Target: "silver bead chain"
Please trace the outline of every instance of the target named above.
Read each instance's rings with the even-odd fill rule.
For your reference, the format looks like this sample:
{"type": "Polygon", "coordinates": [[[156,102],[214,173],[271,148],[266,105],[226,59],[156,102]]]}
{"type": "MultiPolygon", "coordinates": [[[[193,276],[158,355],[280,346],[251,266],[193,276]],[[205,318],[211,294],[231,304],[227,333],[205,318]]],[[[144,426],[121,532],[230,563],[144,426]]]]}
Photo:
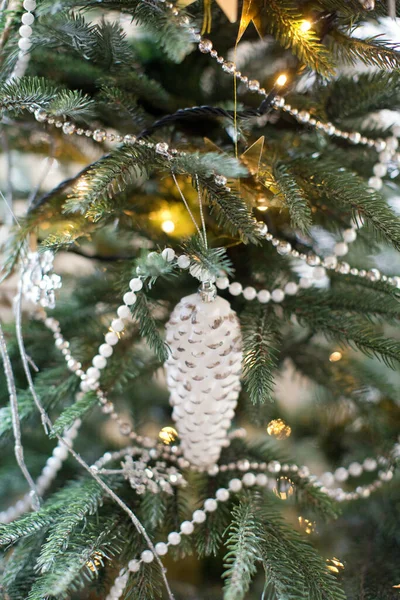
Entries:
{"type": "MultiPolygon", "coordinates": [[[[277,490],[281,478],[285,485],[291,486],[293,483],[290,478],[307,480],[313,487],[319,489],[339,502],[350,501],[367,497],[382,486],[384,482],[389,482],[393,477],[393,468],[388,465],[388,461],[382,458],[377,460],[368,458],[362,464],[354,462],[349,465],[348,470],[342,467],[336,470],[334,474],[326,473],[322,476],[320,481],[314,476],[310,475],[309,469],[305,466],[299,467],[294,464],[282,464],[276,460],[268,463],[252,461],[241,459],[235,462],[224,465],[215,465],[209,471],[210,476],[215,476],[221,472],[235,471],[235,477],[229,480],[227,487],[218,489],[213,498],[208,498],[204,501],[202,509],[198,509],[194,511],[190,520],[186,520],[181,523],[179,530],[168,534],[166,542],[159,542],[155,544],[155,550],[158,556],[163,556],[167,554],[171,546],[177,546],[181,543],[183,535],[188,536],[194,532],[196,526],[205,522],[208,514],[218,509],[218,503],[226,502],[233,494],[237,494],[244,488],[250,488],[255,486],[272,490],[277,490]],[[378,478],[367,485],[359,486],[352,492],[347,492],[340,488],[330,489],[325,486],[334,483],[335,477],[343,483],[349,476],[358,477],[364,472],[370,472],[376,470],[379,466],[383,467],[378,474],[378,478]]],[[[149,550],[144,550],[139,557],[129,561],[128,565],[120,570],[105,600],[116,600],[121,597],[126,587],[130,573],[137,573],[143,564],[152,563],[156,556],[149,550]]],[[[107,453],[91,467],[99,471],[106,464],[112,460],[118,460],[127,453],[135,455],[138,449],[127,448],[113,453],[107,453]]],[[[153,459],[159,458],[159,454],[153,450],[153,459]]],[[[400,445],[398,444],[397,453],[400,454],[400,445]]]]}
{"type": "MultiPolygon", "coordinates": [[[[63,354],[69,369],[80,377],[82,393],[91,390],[95,391],[102,406],[102,411],[117,423],[121,434],[126,436],[147,448],[153,448],[164,453],[163,459],[175,455],[179,456],[178,466],[185,468],[191,466],[189,462],[180,455],[180,450],[178,446],[165,446],[150,438],[141,436],[134,432],[130,424],[125,422],[117,413],[113,404],[107,399],[106,395],[100,388],[99,380],[101,376],[101,370],[107,367],[107,359],[113,354],[113,346],[118,343],[121,334],[126,327],[126,323],[131,319],[130,306],[134,305],[137,299],[136,293],[141,291],[143,287],[143,280],[139,277],[133,277],[129,283],[129,290],[123,296],[124,303],[117,310],[118,318],[111,321],[110,329],[105,335],[105,342],[99,346],[98,353],[93,359],[92,366],[85,373],[82,369],[82,365],[71,355],[69,344],[62,336],[59,323],[55,318],[47,317],[44,311],[40,314],[45,324],[53,333],[56,346],[63,354]]],[[[257,293],[253,287],[243,288],[239,282],[234,282],[229,285],[229,280],[225,275],[216,279],[216,284],[219,289],[227,289],[232,295],[236,296],[242,293],[245,299],[250,301],[256,298],[261,304],[271,299],[275,302],[281,302],[286,295],[292,295],[302,287],[309,287],[304,284],[298,286],[292,282],[296,288],[291,288],[288,293],[287,284],[283,290],[279,289],[279,294],[274,296],[275,289],[270,293],[266,290],[261,290],[257,293]]],[[[340,466],[333,475],[329,472],[324,473],[321,479],[328,487],[333,481],[344,482],[350,476],[355,477],[361,475],[365,471],[375,470],[379,464],[387,464],[386,458],[381,457],[376,460],[371,458],[366,459],[363,464],[353,463],[346,469],[340,466]]],[[[196,277],[196,271],[192,269],[193,265],[187,255],[176,256],[175,251],[171,248],[165,248],[160,254],[164,260],[183,270],[189,269],[192,276],[196,277]]],[[[219,471],[216,464],[208,473],[212,474],[219,471]]],[[[236,466],[232,465],[218,467],[223,471],[236,466]]],[[[400,446],[396,444],[392,452],[399,454],[400,446]]],[[[209,275],[203,273],[203,280],[209,280],[209,275]]],[[[152,251],[148,257],[158,254],[152,251]]],[[[255,463],[251,463],[253,469],[256,468],[255,463]]],[[[352,499],[348,495],[343,499],[352,499]]],[[[280,464],[276,460],[273,464],[280,464]]]]}

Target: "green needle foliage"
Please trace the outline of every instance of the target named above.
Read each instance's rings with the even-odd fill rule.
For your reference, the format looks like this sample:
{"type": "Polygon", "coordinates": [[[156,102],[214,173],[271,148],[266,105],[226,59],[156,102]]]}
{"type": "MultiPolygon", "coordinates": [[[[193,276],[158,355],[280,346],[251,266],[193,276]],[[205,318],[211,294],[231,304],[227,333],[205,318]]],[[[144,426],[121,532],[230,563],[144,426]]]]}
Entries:
{"type": "MultiPolygon", "coordinates": [[[[121,599],[169,600],[164,574],[176,600],[394,600],[400,583],[398,441],[400,423],[399,332],[400,243],[398,149],[391,138],[383,155],[373,141],[398,135],[384,115],[399,110],[399,46],[379,36],[362,39],[361,26],[375,24],[388,12],[383,1],[370,12],[360,0],[247,0],[239,4],[244,21],[253,20],[237,44],[238,23],[229,23],[217,2],[172,3],[156,0],[41,0],[36,9],[25,75],[12,77],[15,64],[22,73],[19,46],[22,5],[2,6],[0,34],[1,189],[6,202],[0,203],[1,240],[10,232],[1,257],[1,320],[14,375],[25,462],[42,495],[39,510],[20,513],[30,491],[15,458],[14,424],[6,375],[0,371],[0,597],[5,600],[99,600],[107,597],[117,576],[148,547],[127,514],[71,455],[61,462],[54,435],[45,432],[22,366],[10,304],[19,276],[19,262],[29,249],[52,248],[63,283],[53,312],[69,345],[60,352],[30,303],[23,302],[22,331],[35,390],[60,436],[79,418],[82,422],[73,448],[89,466],[104,456],[104,466],[95,471],[141,522],[153,544],[164,542],[212,498],[228,495],[176,546],[169,542],[162,569],[156,559],[130,573],[121,599]],[[230,440],[222,449],[219,464],[199,472],[187,465],[183,431],[165,449],[159,431],[173,424],[163,364],[171,354],[163,331],[173,309],[183,297],[195,293],[204,277],[210,278],[238,316],[242,334],[242,384],[234,414],[220,418],[230,440]],[[333,485],[344,489],[330,493],[315,476],[381,456],[375,470],[333,485]],[[186,483],[158,493],[140,487],[142,476],[157,481],[154,468],[179,470],[186,483]],[[355,227],[356,239],[334,269],[321,268],[349,227],[355,227]],[[116,314],[129,315],[116,345],[103,345],[116,314]],[[266,290],[285,289],[288,282],[298,283],[297,294],[264,303],[266,290]],[[143,281],[128,314],[122,298],[136,276],[143,281]],[[137,465],[137,480],[129,481],[121,470],[126,451],[137,465]],[[381,182],[371,180],[378,160],[388,162],[381,182]],[[287,436],[275,436],[269,422],[282,418],[287,436]],[[96,353],[107,355],[106,369],[92,369],[96,353]],[[350,136],[334,135],[317,121],[329,122],[350,136]],[[197,32],[202,28],[212,44],[200,45],[197,32]],[[355,489],[361,500],[338,503],[355,489]],[[276,93],[285,98],[286,108],[270,102],[276,93]],[[327,569],[334,555],[345,569],[327,569]],[[176,252],[173,261],[162,258],[164,247],[176,252]],[[282,72],[288,77],[284,87],[274,83],[282,72]],[[68,369],[75,368],[69,353],[81,364],[78,375],[68,369]],[[372,139],[354,143],[356,131],[372,139]],[[17,213],[15,227],[9,228],[11,210],[17,213]],[[157,453],[147,445],[147,436],[153,437],[157,453]],[[284,484],[290,485],[291,494],[280,493],[284,484]],[[248,466],[255,479],[243,478],[248,466]],[[234,493],[232,479],[243,482],[234,493]],[[296,120],[287,105],[300,112],[296,120]]],[[[214,400],[213,379],[204,395],[211,410],[219,410],[221,400],[214,400]]],[[[186,411],[191,392],[185,380],[177,389],[186,411]]],[[[230,385],[229,352],[223,359],[230,385]]],[[[173,470],[161,476],[175,485],[173,470]]]]}
{"type": "Polygon", "coordinates": [[[289,530],[283,523],[273,504],[264,497],[249,494],[234,510],[232,523],[228,532],[228,552],[225,559],[227,569],[225,573],[226,580],[224,598],[231,600],[240,600],[245,597],[258,562],[263,565],[267,584],[272,585],[278,597],[292,599],[312,598],[338,600],[346,598],[344,593],[334,577],[328,570],[325,563],[310,545],[296,532],[289,530]]]}
{"type": "Polygon", "coordinates": [[[241,322],[243,334],[243,379],[251,400],[254,403],[261,403],[272,399],[273,385],[273,373],[277,365],[277,340],[276,332],[271,325],[271,316],[269,311],[264,311],[260,306],[247,311],[241,315],[241,322]]]}

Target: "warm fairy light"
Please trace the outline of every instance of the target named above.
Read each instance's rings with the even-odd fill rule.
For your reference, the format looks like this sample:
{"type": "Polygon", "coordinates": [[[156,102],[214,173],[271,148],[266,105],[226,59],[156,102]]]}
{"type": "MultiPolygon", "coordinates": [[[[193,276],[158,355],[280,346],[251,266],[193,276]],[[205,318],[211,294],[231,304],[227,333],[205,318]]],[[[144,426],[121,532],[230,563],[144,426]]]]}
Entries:
{"type": "Polygon", "coordinates": [[[308,535],[314,532],[315,532],[315,523],[306,518],[299,516],[298,518],[299,524],[305,532],[308,535]]]}
{"type": "Polygon", "coordinates": [[[327,569],[333,573],[334,573],[338,574],[340,569],[344,569],[344,565],[338,558],[334,557],[332,559],[328,559],[326,560],[327,564],[327,569]]]}
{"type": "Polygon", "coordinates": [[[291,434],[291,427],[286,424],[282,419],[274,419],[269,422],[267,426],[267,432],[270,436],[274,436],[276,439],[280,440],[288,438],[291,434]]]}
{"type": "Polygon", "coordinates": [[[285,85],[287,81],[287,77],[285,74],[280,74],[276,80],[276,85],[280,86],[280,87],[285,85]]]}
{"type": "Polygon", "coordinates": [[[171,220],[166,220],[161,223],[161,228],[164,232],[168,234],[172,233],[175,229],[175,223],[171,220]]]}
{"type": "Polygon", "coordinates": [[[268,206],[264,205],[259,205],[261,206],[257,206],[257,210],[261,211],[263,212],[268,210],[268,206]]]}
{"type": "Polygon", "coordinates": [[[303,20],[300,25],[300,30],[305,33],[306,32],[307,32],[311,29],[312,25],[312,23],[308,20],[303,20]]]}
{"type": "Polygon", "coordinates": [[[83,178],[79,180],[76,185],[76,190],[79,192],[83,193],[88,191],[89,187],[88,181],[83,178]]]}
{"type": "Polygon", "coordinates": [[[168,445],[175,441],[178,435],[178,433],[173,427],[167,426],[163,428],[162,428],[160,432],[159,433],[159,439],[164,443],[168,445]]]}
{"type": "Polygon", "coordinates": [[[342,358],[342,353],[339,351],[335,351],[330,354],[329,359],[330,362],[337,362],[341,360],[342,358]]]}
{"type": "Polygon", "coordinates": [[[396,589],[400,589],[400,584],[397,585],[391,586],[396,589]]]}
{"type": "Polygon", "coordinates": [[[288,477],[284,476],[277,479],[277,486],[273,490],[276,496],[282,500],[287,500],[294,492],[294,488],[293,483],[288,477]]]}

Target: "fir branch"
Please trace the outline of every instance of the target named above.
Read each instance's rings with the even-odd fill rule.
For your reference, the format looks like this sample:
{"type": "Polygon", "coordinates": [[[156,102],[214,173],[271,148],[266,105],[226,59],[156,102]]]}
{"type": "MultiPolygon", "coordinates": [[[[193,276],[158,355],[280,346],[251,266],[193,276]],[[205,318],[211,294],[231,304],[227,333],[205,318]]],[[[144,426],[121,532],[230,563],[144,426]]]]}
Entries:
{"type": "Polygon", "coordinates": [[[51,433],[50,437],[53,437],[57,434],[62,435],[65,429],[69,429],[77,418],[82,419],[90,409],[94,407],[98,402],[96,394],[90,392],[85,394],[82,398],[76,401],[75,403],[64,410],[54,423],[53,427],[55,433],[51,433]]]}
{"type": "Polygon", "coordinates": [[[8,110],[21,111],[25,106],[38,105],[45,107],[51,103],[56,93],[56,88],[50,84],[43,78],[38,78],[24,77],[19,79],[15,79],[10,82],[0,84],[0,106],[8,110]]]}
{"type": "Polygon", "coordinates": [[[329,32],[333,41],[330,45],[335,58],[340,62],[354,66],[360,62],[367,66],[377,67],[385,70],[399,69],[400,65],[400,53],[398,50],[399,44],[390,44],[379,36],[363,39],[356,38],[336,29],[329,32]]]}
{"type": "Polygon", "coordinates": [[[274,585],[278,595],[291,600],[345,600],[344,593],[335,577],[329,572],[323,559],[310,544],[305,541],[300,535],[283,524],[281,516],[271,502],[266,502],[266,496],[253,495],[253,504],[259,525],[259,536],[263,539],[259,546],[262,555],[266,576],[266,580],[274,585]]]}
{"type": "Polygon", "coordinates": [[[67,485],[61,490],[52,496],[38,511],[28,514],[9,524],[0,524],[0,545],[7,545],[12,544],[23,537],[29,536],[38,531],[49,527],[63,513],[71,503],[75,505],[76,510],[84,510],[94,512],[100,501],[103,493],[95,481],[90,479],[72,482],[67,485]]]}
{"type": "Polygon", "coordinates": [[[50,526],[45,544],[42,547],[40,555],[37,561],[37,568],[43,573],[53,570],[55,564],[59,556],[63,554],[68,547],[70,537],[79,524],[83,522],[86,517],[95,513],[102,502],[104,493],[102,489],[95,481],[90,479],[80,486],[78,495],[71,494],[69,502],[59,509],[59,513],[54,523],[50,526]]]}
{"type": "MultiPolygon", "coordinates": [[[[326,310],[337,311],[344,311],[350,314],[354,314],[364,316],[368,319],[376,317],[389,321],[395,321],[400,319],[400,309],[398,299],[393,295],[381,293],[378,291],[370,289],[363,289],[361,294],[357,285],[343,284],[341,282],[336,287],[328,291],[322,290],[304,290],[301,294],[301,298],[298,299],[299,305],[307,304],[312,307],[315,312],[326,310]]],[[[297,305],[297,299],[289,300],[290,305],[297,305]]]]}
{"type": "Polygon", "coordinates": [[[283,310],[289,315],[296,315],[299,322],[309,327],[313,333],[322,332],[330,339],[334,339],[341,343],[346,343],[360,350],[368,356],[375,356],[391,368],[395,368],[395,363],[400,360],[400,343],[393,339],[380,336],[372,325],[364,318],[358,315],[353,315],[349,312],[343,311],[336,311],[328,307],[318,307],[317,309],[306,300],[307,296],[300,298],[300,294],[295,301],[288,300],[283,310]]]}
{"type": "Polygon", "coordinates": [[[149,38],[163,48],[168,58],[176,62],[181,62],[185,56],[189,53],[192,47],[193,40],[191,35],[187,28],[182,28],[166,7],[159,3],[150,1],[134,0],[121,6],[120,0],[74,0],[74,5],[80,5],[85,7],[86,9],[91,7],[121,11],[130,14],[135,21],[149,34],[149,38]]]}
{"type": "Polygon", "coordinates": [[[116,208],[111,201],[116,193],[125,187],[134,177],[147,171],[155,154],[143,146],[135,145],[133,146],[124,146],[113,151],[91,165],[80,179],[77,186],[69,196],[64,206],[64,212],[69,213],[79,212],[95,223],[104,216],[114,212],[116,208]]]}
{"type": "Polygon", "coordinates": [[[160,576],[160,570],[157,564],[153,562],[149,564],[143,564],[139,572],[131,574],[126,587],[125,596],[127,598],[133,598],[136,600],[159,600],[162,596],[162,588],[160,576]]]}
{"type": "MultiPolygon", "coordinates": [[[[218,506],[217,510],[209,515],[207,519],[207,524],[197,530],[195,534],[195,545],[197,554],[199,558],[207,556],[217,556],[219,553],[224,534],[231,521],[231,514],[229,505],[221,503],[218,506]]],[[[215,493],[215,489],[212,489],[212,492],[205,496],[204,500],[211,495],[215,493]]]]}
{"type": "Polygon", "coordinates": [[[85,117],[92,113],[94,103],[88,96],[79,91],[62,89],[41,78],[29,77],[23,77],[0,85],[0,107],[6,108],[9,111],[19,112],[24,108],[31,106],[35,107],[38,105],[45,109],[51,115],[63,115],[74,118],[85,117]]]}
{"type": "Polygon", "coordinates": [[[103,88],[117,90],[122,94],[125,101],[124,106],[129,98],[135,98],[165,110],[171,102],[171,97],[158,81],[151,79],[145,74],[127,67],[123,67],[114,74],[104,76],[99,80],[103,88]]]}
{"type": "Polygon", "coordinates": [[[27,600],[43,600],[49,598],[60,600],[68,598],[71,592],[76,591],[84,587],[88,580],[93,579],[98,575],[98,571],[90,567],[93,555],[99,560],[105,560],[122,549],[118,541],[118,533],[115,526],[116,522],[115,516],[95,520],[90,520],[83,532],[75,533],[71,538],[69,547],[55,559],[51,569],[37,578],[30,591],[27,600]]]}
{"type": "Polygon", "coordinates": [[[243,339],[243,380],[251,400],[255,404],[267,401],[271,401],[273,388],[273,372],[277,366],[276,334],[271,325],[272,315],[260,306],[250,308],[241,315],[241,320],[243,339]]]}
{"type": "Polygon", "coordinates": [[[65,12],[61,12],[55,15],[43,17],[40,23],[35,30],[35,35],[32,43],[59,49],[64,47],[69,51],[84,57],[95,65],[100,65],[106,70],[117,68],[122,64],[128,65],[132,64],[133,54],[123,30],[117,22],[110,22],[102,21],[96,24],[87,24],[83,15],[65,12]]]}
{"type": "Polygon", "coordinates": [[[29,591],[36,578],[36,558],[39,553],[45,534],[45,529],[33,535],[20,540],[6,559],[1,582],[10,599],[15,600],[26,600],[29,591]]]}
{"type": "Polygon", "coordinates": [[[133,318],[138,321],[140,335],[146,338],[149,345],[156,354],[158,359],[163,363],[168,357],[168,347],[161,337],[155,320],[151,313],[151,305],[144,292],[139,292],[135,303],[131,308],[133,318]]]}
{"type": "MultiPolygon", "coordinates": [[[[356,81],[353,77],[342,76],[330,83],[326,90],[324,101],[329,119],[339,119],[363,116],[370,112],[385,109],[398,110],[400,107],[400,96],[399,92],[400,76],[399,72],[385,72],[380,71],[376,72],[359,73],[356,81]],[[357,103],[353,102],[355,97],[357,97],[357,103]]],[[[322,94],[324,90],[319,90],[322,94]]]]}
{"type": "MultiPolygon", "coordinates": [[[[135,262],[135,267],[133,270],[129,269],[129,278],[132,278],[132,272],[136,274],[139,273],[142,278],[146,280],[147,284],[150,290],[160,276],[166,278],[176,276],[176,264],[165,260],[160,253],[149,254],[148,252],[144,252],[135,262]]],[[[127,284],[124,282],[123,290],[127,289],[127,284]]]]}
{"type": "MultiPolygon", "coordinates": [[[[72,398],[78,386],[75,376],[71,375],[66,378],[65,368],[62,366],[49,370],[45,370],[37,374],[35,378],[35,386],[42,400],[46,410],[50,409],[55,406],[62,400],[72,398]]],[[[22,422],[37,415],[37,410],[30,394],[29,390],[18,390],[18,397],[19,417],[22,422]]],[[[0,438],[10,433],[12,429],[11,411],[9,406],[0,408],[0,438]]]]}
{"type": "Polygon", "coordinates": [[[143,108],[138,105],[137,98],[134,94],[129,93],[114,86],[109,86],[103,85],[96,99],[122,116],[128,116],[130,121],[135,125],[135,129],[143,128],[148,121],[148,118],[143,108]]]}
{"type": "Polygon", "coordinates": [[[146,29],[151,35],[151,39],[162,47],[168,57],[175,62],[181,62],[190,51],[193,43],[192,37],[187,28],[182,28],[165,8],[157,2],[144,2],[140,0],[136,0],[136,7],[133,3],[134,8],[133,15],[134,19],[146,29]]]}
{"type": "Polygon", "coordinates": [[[276,182],[279,188],[280,192],[288,209],[292,226],[299,229],[304,233],[307,233],[312,223],[311,207],[308,203],[303,191],[299,186],[287,167],[283,164],[274,165],[273,174],[276,182]]]}
{"type": "Polygon", "coordinates": [[[160,528],[163,524],[167,507],[165,500],[165,495],[160,493],[157,494],[147,491],[143,494],[140,506],[140,517],[142,522],[146,529],[153,529],[160,528]]]}
{"type": "Polygon", "coordinates": [[[329,203],[349,209],[359,213],[374,227],[375,231],[390,243],[398,250],[400,250],[400,222],[396,214],[388,206],[380,194],[368,187],[364,180],[354,173],[337,164],[330,159],[318,158],[307,160],[298,160],[293,165],[302,181],[302,185],[317,201],[322,199],[329,203]]]}
{"type": "Polygon", "coordinates": [[[227,255],[226,248],[206,248],[203,241],[198,235],[188,240],[183,244],[183,251],[190,257],[192,261],[199,264],[201,268],[209,272],[212,276],[219,277],[223,271],[225,273],[229,276],[232,276],[234,271],[231,261],[227,255]]]}
{"type": "Polygon", "coordinates": [[[224,600],[242,600],[249,589],[252,578],[256,572],[256,562],[260,560],[258,541],[259,537],[259,524],[255,517],[251,506],[248,501],[244,500],[232,509],[232,520],[228,530],[228,539],[226,544],[228,551],[224,558],[225,571],[223,577],[226,579],[224,587],[224,600]]]}
{"type": "Polygon", "coordinates": [[[55,116],[65,116],[75,118],[85,118],[89,116],[93,113],[94,101],[88,96],[79,91],[61,89],[52,100],[46,109],[49,114],[55,116]]]}
{"type": "Polygon", "coordinates": [[[303,63],[320,74],[326,77],[332,76],[334,72],[332,57],[327,49],[320,41],[314,32],[303,33],[300,27],[302,20],[302,16],[296,3],[291,0],[271,0],[263,5],[262,20],[266,32],[272,34],[284,48],[290,48],[297,58],[303,63]]]}

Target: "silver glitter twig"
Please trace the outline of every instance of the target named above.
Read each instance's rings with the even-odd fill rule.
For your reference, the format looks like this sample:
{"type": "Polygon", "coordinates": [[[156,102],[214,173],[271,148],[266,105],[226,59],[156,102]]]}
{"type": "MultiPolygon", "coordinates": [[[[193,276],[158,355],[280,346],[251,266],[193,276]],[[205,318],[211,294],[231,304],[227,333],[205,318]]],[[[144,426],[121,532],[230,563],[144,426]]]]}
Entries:
{"type": "Polygon", "coordinates": [[[130,518],[137,530],[144,538],[149,548],[154,555],[155,559],[159,566],[169,600],[174,600],[165,572],[164,567],[157,553],[153,544],[144,527],[134,513],[104,481],[100,478],[95,469],[91,469],[89,465],[84,460],[70,445],[65,439],[54,430],[52,422],[47,414],[35,389],[26,352],[22,333],[21,318],[21,305],[22,291],[20,286],[15,305],[16,332],[22,363],[32,396],[39,411],[44,428],[56,436],[60,443],[67,448],[70,453],[75,459],[90,475],[106,493],[109,496],[115,501],[130,518]]]}
{"type": "Polygon", "coordinates": [[[39,497],[36,486],[29,472],[24,460],[24,455],[21,435],[20,422],[18,410],[18,402],[16,388],[11,364],[2,328],[0,323],[0,351],[2,356],[4,372],[5,373],[9,395],[13,431],[15,444],[14,449],[17,462],[31,490],[31,503],[34,510],[38,509],[40,504],[39,497]]]}

